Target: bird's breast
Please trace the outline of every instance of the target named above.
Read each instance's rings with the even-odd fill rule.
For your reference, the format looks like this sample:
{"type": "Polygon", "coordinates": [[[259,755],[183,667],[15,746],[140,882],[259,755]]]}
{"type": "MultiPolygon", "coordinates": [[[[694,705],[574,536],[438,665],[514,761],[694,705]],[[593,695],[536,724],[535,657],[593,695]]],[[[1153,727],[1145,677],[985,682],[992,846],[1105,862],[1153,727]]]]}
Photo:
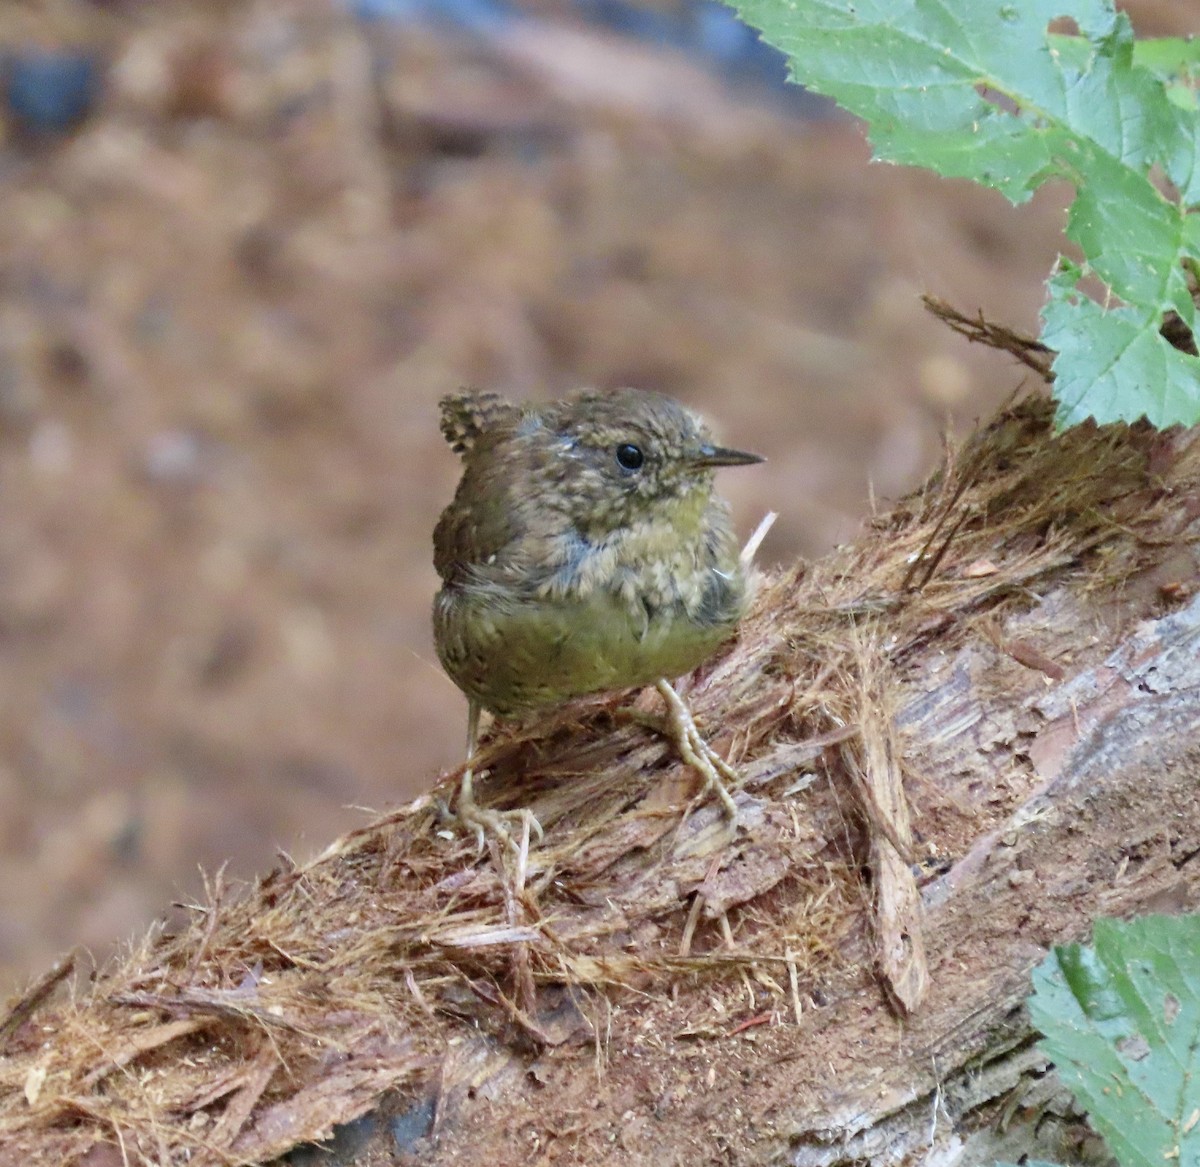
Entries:
{"type": "Polygon", "coordinates": [[[594,542],[573,535],[543,557],[548,566],[535,589],[529,587],[527,573],[520,586],[510,586],[501,578],[481,578],[441,590],[435,608],[435,639],[443,665],[462,690],[485,707],[502,714],[553,704],[582,694],[634,686],[690,672],[732,634],[743,610],[746,582],[730,539],[663,540],[651,532],[642,531],[594,542]]]}
{"type": "Polygon", "coordinates": [[[547,542],[554,549],[545,556],[547,568],[538,581],[535,593],[538,599],[584,603],[602,593],[626,608],[633,620],[671,611],[680,617],[708,624],[738,618],[744,582],[731,532],[723,512],[717,512],[708,526],[660,520],[637,522],[590,539],[574,528],[547,542]]]}

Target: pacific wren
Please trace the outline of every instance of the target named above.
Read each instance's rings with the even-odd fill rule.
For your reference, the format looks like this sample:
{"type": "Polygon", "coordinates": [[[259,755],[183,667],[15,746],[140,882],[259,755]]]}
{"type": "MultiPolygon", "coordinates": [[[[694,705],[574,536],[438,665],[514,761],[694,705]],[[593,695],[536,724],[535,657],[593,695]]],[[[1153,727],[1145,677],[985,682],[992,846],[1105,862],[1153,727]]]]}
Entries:
{"type": "Polygon", "coordinates": [[[458,799],[457,816],[483,839],[485,829],[509,840],[502,813],[482,808],[474,801],[471,768],[481,708],[504,717],[554,705],[580,695],[655,683],[668,706],[670,730],[682,757],[701,772],[735,828],[737,810],[717,771],[733,774],[704,742],[668,679],[690,672],[733,634],[746,606],[746,581],[727,503],[713,492],[714,468],[761,462],[760,456],[715,445],[703,420],[675,400],[657,393],[622,388],[611,392],[584,391],[550,404],[513,403],[494,393],[462,392],[441,401],[441,432],[463,461],[463,478],[434,531],[435,566],[443,583],[434,603],[434,636],[441,664],[469,699],[468,758],[458,799]]]}

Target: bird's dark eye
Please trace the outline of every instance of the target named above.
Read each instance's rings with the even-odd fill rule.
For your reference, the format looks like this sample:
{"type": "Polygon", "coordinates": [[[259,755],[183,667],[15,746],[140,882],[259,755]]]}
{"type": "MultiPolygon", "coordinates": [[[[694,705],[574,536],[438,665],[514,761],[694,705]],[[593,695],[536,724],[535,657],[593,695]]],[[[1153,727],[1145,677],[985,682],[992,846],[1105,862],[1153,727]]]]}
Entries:
{"type": "Polygon", "coordinates": [[[641,468],[644,462],[644,455],[640,447],[631,443],[623,443],[616,448],[615,456],[620,467],[628,471],[635,471],[641,468]]]}

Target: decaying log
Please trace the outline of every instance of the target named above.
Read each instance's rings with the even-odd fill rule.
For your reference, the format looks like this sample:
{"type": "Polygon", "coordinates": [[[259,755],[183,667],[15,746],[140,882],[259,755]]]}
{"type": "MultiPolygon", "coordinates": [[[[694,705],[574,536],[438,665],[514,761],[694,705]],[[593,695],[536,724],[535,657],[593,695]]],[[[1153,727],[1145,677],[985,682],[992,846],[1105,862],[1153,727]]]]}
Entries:
{"type": "MultiPolygon", "coordinates": [[[[1195,434],[1119,426],[1052,433],[1049,403],[1035,398],[1013,405],[966,444],[925,488],[822,562],[764,575],[739,640],[691,681],[687,697],[712,743],[739,766],[742,833],[729,845],[715,806],[688,807],[695,781],[622,697],[593,700],[524,725],[495,728],[479,793],[499,805],[530,805],[547,833],[518,857],[482,856],[438,814],[458,775],[445,775],[434,793],[341,839],[309,865],[278,869],[238,895],[218,887],[179,934],[156,934],[87,983],[46,977],[0,1021],[0,1164],[258,1163],[341,1128],[331,1150],[300,1155],[343,1162],[717,1163],[990,1162],[1005,1145],[1010,1158],[1078,1135],[1036,1049],[1023,1006],[1030,970],[1052,943],[1085,937],[1095,916],[1195,909],[1200,901],[1200,651],[1200,445],[1195,434]]],[[[636,712],[654,712],[652,690],[636,698],[636,712]]]]}

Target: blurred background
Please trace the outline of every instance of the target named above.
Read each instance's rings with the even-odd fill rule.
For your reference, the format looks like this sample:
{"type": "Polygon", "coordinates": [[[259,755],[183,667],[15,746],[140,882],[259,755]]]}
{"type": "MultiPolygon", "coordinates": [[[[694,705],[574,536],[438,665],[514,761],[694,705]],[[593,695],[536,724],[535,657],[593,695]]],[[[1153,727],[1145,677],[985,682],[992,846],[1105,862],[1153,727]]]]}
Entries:
{"type": "MultiPolygon", "coordinates": [[[[1021,369],[956,337],[922,311],[923,290],[1032,332],[1060,237],[1067,191],[1048,191],[1018,210],[987,191],[871,163],[861,127],[784,80],[782,61],[711,0],[45,0],[4,0],[0,19],[0,999],[68,946],[86,944],[99,955],[199,893],[201,868],[249,878],[270,868],[279,849],[305,859],[374,809],[406,801],[462,757],[465,703],[437,666],[429,634],[431,530],[457,479],[457,462],[438,435],[436,400],[465,383],[543,398],[577,387],[631,384],[675,394],[708,415],[726,441],[767,455],[767,465],[721,477],[746,532],[768,508],[781,513],[760,557],[769,564],[822,553],[933,468],[945,433],[962,433],[1023,383],[1021,369]]],[[[1142,35],[1196,31],[1200,0],[1148,0],[1129,7],[1142,35]]]]}

